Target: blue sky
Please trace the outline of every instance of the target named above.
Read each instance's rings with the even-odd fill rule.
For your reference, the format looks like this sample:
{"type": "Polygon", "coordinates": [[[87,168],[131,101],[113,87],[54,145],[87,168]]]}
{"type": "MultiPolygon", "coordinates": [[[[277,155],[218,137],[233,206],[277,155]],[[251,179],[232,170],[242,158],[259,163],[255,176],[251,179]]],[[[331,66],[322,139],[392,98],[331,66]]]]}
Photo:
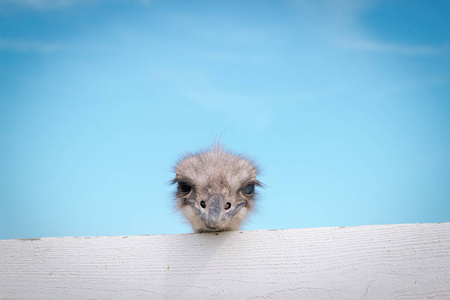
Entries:
{"type": "Polygon", "coordinates": [[[173,209],[173,165],[182,154],[207,147],[219,135],[228,149],[255,158],[262,170],[259,180],[267,186],[259,190],[258,211],[242,229],[248,230],[450,221],[450,26],[449,1],[148,1],[2,0],[0,4],[0,239],[45,237],[184,233],[192,230],[173,209]]]}

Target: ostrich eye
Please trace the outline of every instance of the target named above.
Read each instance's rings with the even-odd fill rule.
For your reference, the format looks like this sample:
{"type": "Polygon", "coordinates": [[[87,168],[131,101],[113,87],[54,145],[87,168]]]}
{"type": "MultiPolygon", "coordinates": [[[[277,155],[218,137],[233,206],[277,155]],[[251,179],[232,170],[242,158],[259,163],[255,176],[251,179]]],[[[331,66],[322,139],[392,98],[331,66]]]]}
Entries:
{"type": "Polygon", "coordinates": [[[253,194],[255,189],[255,185],[253,184],[248,184],[242,191],[243,194],[246,195],[251,195],[253,194]]]}
{"type": "Polygon", "coordinates": [[[190,192],[192,188],[189,184],[183,182],[179,182],[181,183],[178,183],[178,191],[182,193],[188,193],[190,192]]]}

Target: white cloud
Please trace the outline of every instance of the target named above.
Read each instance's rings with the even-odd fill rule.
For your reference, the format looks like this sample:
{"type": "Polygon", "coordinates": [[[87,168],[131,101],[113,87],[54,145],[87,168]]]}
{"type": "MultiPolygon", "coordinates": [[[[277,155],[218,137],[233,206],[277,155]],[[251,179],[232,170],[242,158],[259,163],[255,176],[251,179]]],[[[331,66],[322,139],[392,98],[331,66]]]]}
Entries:
{"type": "Polygon", "coordinates": [[[81,2],[85,2],[86,1],[66,0],[3,0],[1,4],[2,4],[2,6],[6,4],[13,5],[35,9],[41,10],[58,9],[69,7],[74,5],[77,3],[81,2]]]}
{"type": "Polygon", "coordinates": [[[374,40],[370,33],[363,24],[363,20],[366,13],[378,5],[384,5],[379,1],[358,1],[338,0],[334,1],[326,0],[308,1],[298,0],[300,1],[292,0],[291,4],[295,7],[300,18],[318,37],[327,41],[336,47],[344,49],[402,55],[417,56],[438,55],[446,52],[450,49],[448,44],[440,45],[413,45],[402,43],[398,43],[386,42],[382,40],[374,40]]]}
{"type": "Polygon", "coordinates": [[[352,40],[345,40],[337,41],[336,45],[342,48],[346,49],[367,51],[374,52],[387,53],[407,55],[416,56],[429,55],[433,55],[440,54],[446,52],[449,48],[447,44],[440,46],[418,45],[411,45],[391,43],[386,43],[368,40],[361,40],[356,39],[352,40]]]}
{"type": "Polygon", "coordinates": [[[254,47],[259,46],[266,46],[269,40],[271,44],[285,44],[287,40],[286,33],[287,29],[281,26],[269,25],[265,25],[253,26],[239,19],[215,13],[209,14],[196,13],[198,14],[188,13],[173,12],[166,15],[165,20],[166,25],[177,29],[183,32],[183,34],[197,40],[206,41],[210,44],[217,43],[221,45],[243,47],[250,46],[254,47]]]}
{"type": "MultiPolygon", "coordinates": [[[[68,8],[76,6],[88,5],[102,1],[103,0],[0,0],[0,10],[4,8],[6,5],[13,6],[17,6],[31,9],[47,11],[45,10],[55,10],[68,8]]],[[[136,0],[134,1],[143,4],[141,5],[146,5],[150,4],[153,0],[136,0]]],[[[126,0],[115,0],[115,2],[124,1],[126,0]]],[[[109,1],[105,1],[106,3],[109,1]]]]}
{"type": "Polygon", "coordinates": [[[375,1],[369,1],[359,0],[355,1],[343,0],[312,0],[308,1],[302,0],[291,0],[290,3],[297,13],[298,19],[306,30],[312,32],[317,36],[318,35],[322,38],[326,38],[338,36],[357,36],[363,34],[360,24],[360,17],[375,4],[375,1]]]}
{"type": "Polygon", "coordinates": [[[0,39],[0,50],[3,50],[19,52],[39,52],[43,53],[50,52],[60,51],[63,47],[60,43],[35,40],[10,40],[0,39]]]}

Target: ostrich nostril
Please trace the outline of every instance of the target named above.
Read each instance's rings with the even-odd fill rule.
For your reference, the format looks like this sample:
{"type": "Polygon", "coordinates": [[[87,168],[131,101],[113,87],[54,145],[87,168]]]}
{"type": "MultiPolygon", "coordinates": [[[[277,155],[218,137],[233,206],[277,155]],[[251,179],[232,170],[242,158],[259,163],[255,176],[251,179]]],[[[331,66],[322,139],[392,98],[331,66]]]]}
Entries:
{"type": "Polygon", "coordinates": [[[226,210],[230,209],[231,205],[230,201],[229,203],[228,201],[225,205],[224,209],[225,207],[225,211],[226,210]]]}
{"type": "Polygon", "coordinates": [[[201,207],[204,208],[206,207],[205,201],[201,201],[200,204],[201,207]]]}

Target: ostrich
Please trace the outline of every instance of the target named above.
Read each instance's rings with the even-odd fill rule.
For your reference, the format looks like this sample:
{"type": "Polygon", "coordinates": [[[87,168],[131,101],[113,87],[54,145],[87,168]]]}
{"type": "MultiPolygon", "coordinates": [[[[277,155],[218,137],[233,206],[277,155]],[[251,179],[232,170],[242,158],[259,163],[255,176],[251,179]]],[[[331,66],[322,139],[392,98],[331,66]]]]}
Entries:
{"type": "Polygon", "coordinates": [[[242,223],[254,206],[255,196],[255,186],[262,186],[256,178],[258,171],[253,162],[240,156],[226,152],[218,142],[205,151],[189,154],[179,161],[175,169],[176,176],[172,183],[177,184],[176,199],[176,206],[191,224],[195,233],[239,230],[242,223]]]}

